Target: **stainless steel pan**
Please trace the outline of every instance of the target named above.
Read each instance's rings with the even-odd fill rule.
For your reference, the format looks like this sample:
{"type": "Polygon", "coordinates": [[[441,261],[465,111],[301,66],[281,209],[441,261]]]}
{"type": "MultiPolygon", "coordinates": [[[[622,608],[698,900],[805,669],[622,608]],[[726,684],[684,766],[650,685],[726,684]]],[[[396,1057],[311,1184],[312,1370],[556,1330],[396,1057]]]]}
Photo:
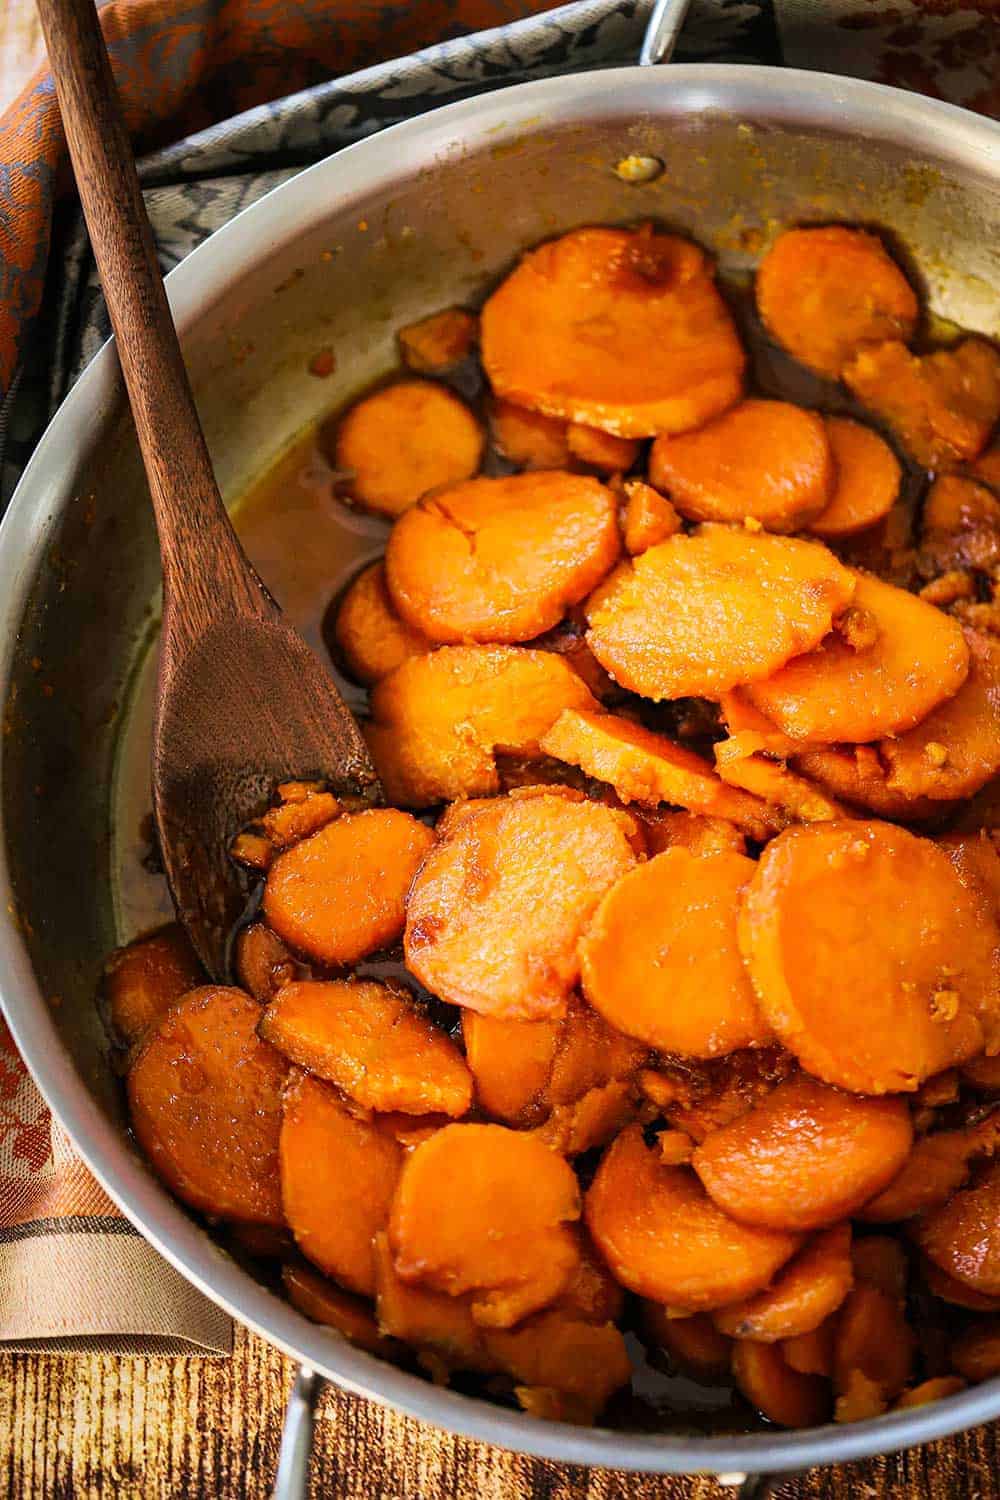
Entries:
{"type": "MultiPolygon", "coordinates": [[[[301,174],[234,220],[172,273],[167,284],[224,493],[233,498],[316,416],[395,363],[394,329],[442,305],[478,298],[527,245],[581,223],[658,218],[703,240],[730,271],[747,270],[779,227],[801,220],[873,222],[889,230],[921,274],[933,313],[985,334],[1000,335],[1000,127],[947,105],[871,84],[817,74],[731,64],[618,69],[525,84],[435,111],[359,144],[301,174]],[[660,159],[664,171],[645,186],[629,186],[614,167],[636,153],[660,159]],[[306,373],[309,355],[327,343],[338,350],[337,375],[321,383],[306,373]]],[[[0,531],[0,672],[6,724],[0,755],[0,981],[6,1018],[42,1091],[92,1170],[140,1231],[196,1286],[312,1371],[447,1429],[551,1459],[655,1472],[776,1473],[894,1450],[1000,1416],[1000,1380],[928,1406],[841,1428],[718,1437],[621,1432],[545,1423],[429,1384],[377,1360],[312,1324],[242,1270],[155,1180],[130,1141],[93,999],[102,957],[122,936],[113,773],[133,675],[154,625],[159,564],[113,348],[104,348],[46,431],[0,531]],[[40,658],[52,695],[42,695],[31,659],[40,658]]],[[[345,529],[345,562],[359,542],[345,529]]]]}

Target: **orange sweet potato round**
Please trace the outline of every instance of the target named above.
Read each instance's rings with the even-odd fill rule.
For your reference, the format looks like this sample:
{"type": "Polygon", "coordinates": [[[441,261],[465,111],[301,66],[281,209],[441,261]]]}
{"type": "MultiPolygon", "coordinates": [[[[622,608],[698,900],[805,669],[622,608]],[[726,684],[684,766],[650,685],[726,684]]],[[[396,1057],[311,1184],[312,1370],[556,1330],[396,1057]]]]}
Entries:
{"type": "Polygon", "coordinates": [[[570,453],[578,462],[608,475],[625,472],[633,467],[639,455],[640,444],[636,439],[616,436],[612,433],[572,422],[567,428],[567,444],[570,453]]]}
{"type": "Polygon", "coordinates": [[[524,470],[560,470],[570,467],[571,461],[567,438],[567,424],[561,420],[549,417],[512,402],[500,399],[491,403],[489,419],[492,439],[497,451],[511,463],[524,470]]]}
{"type": "Polygon", "coordinates": [[[677,847],[655,857],[623,877],[604,895],[580,941],[582,984],[589,1001],[611,1025],[657,1049],[687,1057],[711,1058],[769,1040],[771,1034],[760,1016],[737,942],[737,917],[740,894],[754,872],[754,863],[742,854],[722,853],[699,856],[677,847]]]}
{"type": "Polygon", "coordinates": [[[930,1294],[951,1305],[974,1311],[991,1312],[1000,1311],[1000,1297],[986,1295],[975,1290],[951,1276],[923,1256],[921,1269],[925,1285],[930,1294]]]}
{"type": "Polygon", "coordinates": [[[283,1057],[256,1035],[260,1006],[240,989],[206,985],[190,991],[163,1016],[148,1035],[129,1072],[126,1085],[133,1131],[156,1172],[182,1201],[207,1214],[251,1223],[280,1225],[284,1224],[278,1178],[278,1140],[281,1118],[281,1093],[288,1067],[283,1057]]]}
{"type": "Polygon", "coordinates": [[[772,1285],[754,1296],[713,1313],[716,1326],[731,1337],[769,1343],[798,1337],[815,1331],[843,1302],[853,1283],[850,1224],[840,1223],[818,1234],[778,1273],[772,1285]]]}
{"type": "Polygon", "coordinates": [[[626,499],[623,517],[623,535],[627,552],[634,556],[667,539],[681,530],[681,521],[674,505],[650,485],[637,480],[626,482],[624,489],[626,499]]]}
{"type": "Polygon", "coordinates": [[[488,1330],[484,1340],[486,1349],[499,1366],[519,1382],[518,1398],[531,1410],[531,1400],[521,1391],[545,1393],[551,1399],[556,1396],[555,1413],[564,1420],[594,1422],[614,1391],[628,1384],[632,1367],[622,1333],[610,1323],[596,1324],[570,1316],[562,1310],[551,1309],[541,1312],[514,1328],[488,1330]]]}
{"type": "Polygon", "coordinates": [[[370,1304],[344,1291],[312,1269],[304,1265],[286,1264],[282,1269],[282,1284],[290,1302],[301,1312],[313,1321],[334,1328],[352,1344],[383,1357],[389,1357],[399,1352],[398,1346],[380,1333],[370,1304]]]}
{"type": "Polygon", "coordinates": [[[917,322],[918,306],[915,292],[876,236],[855,228],[837,225],[787,230],[782,233],[760,263],[756,280],[757,307],[770,334],[803,364],[837,379],[846,361],[862,347],[888,339],[908,340],[917,322]]]}
{"type": "Polygon", "coordinates": [[[537,754],[540,740],[565,708],[596,708],[596,702],[578,674],[558,654],[513,646],[476,646],[447,647],[407,662],[376,685],[370,697],[372,719],[365,727],[366,739],[389,801],[418,808],[457,798],[492,796],[501,789],[495,760],[497,748],[529,756],[537,754]]]}
{"type": "Polygon", "coordinates": [[[885,823],[851,821],[804,825],[785,831],[767,846],[746,892],[739,927],[740,944],[765,1019],[807,1070],[829,1083],[864,1093],[912,1091],[926,1078],[982,1051],[984,1035],[996,1035],[1000,976],[996,955],[1000,936],[960,882],[943,851],[927,840],[885,823]]]}
{"type": "Polygon", "coordinates": [[[404,945],[408,967],[426,987],[446,1001],[499,1016],[532,1019],[560,1015],[579,976],[578,939],[605,890],[636,864],[630,840],[632,821],[627,815],[591,802],[578,802],[545,793],[536,797],[500,799],[464,820],[429,853],[410,891],[404,945]]]}
{"type": "Polygon", "coordinates": [[[658,1153],[644,1144],[640,1126],[628,1126],[606,1151],[585,1201],[585,1218],[593,1240],[617,1280],[642,1296],[683,1311],[712,1310],[762,1290],[801,1244],[800,1235],[736,1224],[712,1202],[689,1167],[663,1165],[658,1153]]]}
{"type": "Polygon", "coordinates": [[[723,852],[746,853],[746,838],[740,829],[726,819],[717,816],[692,813],[685,810],[656,809],[642,812],[643,829],[650,856],[674,847],[686,848],[696,855],[723,852]]]}
{"type": "Polygon", "coordinates": [[[957,1376],[939,1376],[926,1380],[902,1393],[894,1403],[893,1410],[907,1409],[926,1405],[958,1393],[965,1388],[965,1381],[957,1376]]]}
{"type": "Polygon", "coordinates": [[[978,1181],[959,1191],[942,1207],[920,1220],[915,1230],[915,1237],[928,1259],[958,1281],[989,1297],[1000,1297],[1000,1163],[989,1167],[978,1181]]]}
{"type": "Polygon", "coordinates": [[[593,477],[546,471],[500,478],[481,478],[433,492],[408,510],[396,523],[388,541],[385,563],[388,588],[396,609],[411,626],[438,643],[527,641],[555,627],[568,609],[587,595],[617,561],[621,548],[615,496],[593,477]]]}
{"type": "Polygon", "coordinates": [[[850,1292],[838,1316],[834,1353],[834,1381],[838,1395],[848,1392],[855,1372],[859,1372],[878,1389],[885,1401],[891,1401],[906,1387],[911,1377],[916,1347],[916,1341],[905,1319],[902,1303],[873,1285],[859,1284],[850,1292]]]}
{"type": "Polygon", "coordinates": [[[478,331],[478,319],[475,314],[458,307],[451,307],[430,315],[400,329],[397,335],[405,364],[412,370],[422,373],[438,374],[454,367],[470,354],[476,342],[478,331]]]}
{"type": "Polygon", "coordinates": [[[386,386],[353,405],[337,426],[333,455],[336,468],[350,474],[346,484],[352,500],[367,508],[390,517],[400,514],[432,488],[470,478],[478,471],[485,437],[477,419],[458,397],[435,382],[415,379],[386,386]]]}
{"type": "Polygon", "coordinates": [[[403,928],[405,894],[424,855],[434,842],[434,834],[410,815],[391,808],[379,808],[343,816],[279,856],[269,869],[262,909],[268,923],[289,946],[326,965],[347,964],[398,939],[403,928]]]}
{"type": "Polygon", "coordinates": [[[833,1369],[836,1317],[835,1312],[812,1332],[781,1341],[779,1346],[787,1364],[792,1368],[802,1373],[832,1377],[833,1369]]]}
{"type": "Polygon", "coordinates": [[[643,1301],[641,1313],[641,1335],[645,1343],[666,1353],[671,1363],[696,1379],[714,1384],[729,1373],[732,1348],[732,1340],[721,1332],[709,1314],[700,1312],[689,1316],[670,1316],[662,1305],[651,1301],[643,1301]]]}
{"type": "Polygon", "coordinates": [[[796,1428],[817,1426],[828,1420],[831,1404],[829,1383],[822,1378],[795,1370],[785,1360],[779,1348],[770,1344],[741,1340],[734,1345],[732,1355],[732,1370],[737,1385],[746,1399],[771,1421],[781,1426],[796,1428]]]}
{"type": "Polygon", "coordinates": [[[135,1044],[183,994],[204,983],[204,971],[181,925],[174,921],[114,951],[105,962],[102,978],[102,997],[114,1039],[123,1046],[135,1044]]]}
{"type": "Polygon", "coordinates": [[[547,1107],[543,1098],[559,1044],[562,1022],[558,1020],[526,1020],[503,1018],[466,1009],[462,1017],[462,1032],[468,1065],[474,1078],[476,1100],[481,1110],[506,1123],[524,1126],[536,1123],[544,1116],[547,1107]]]}
{"type": "Polygon", "coordinates": [[[823,419],[835,466],[836,476],[829,503],[806,527],[812,534],[825,538],[838,538],[853,535],[880,521],[890,512],[898,497],[901,479],[901,467],[889,444],[872,429],[849,418],[829,416],[823,419]]]}
{"type": "Polygon", "coordinates": [[[579,1189],[571,1168],[532,1136],[496,1125],[462,1125],[446,1126],[408,1155],[393,1204],[389,1232],[396,1272],[403,1279],[455,1296],[471,1292],[473,1318],[483,1327],[507,1328],[554,1300],[574,1276],[580,1259],[579,1242],[569,1226],[580,1213],[579,1189]]]}
{"type": "Polygon", "coordinates": [[[482,361],[495,393],[525,406],[627,438],[692,428],[739,397],[745,359],[736,330],[716,287],[707,258],[693,243],[643,227],[636,230],[597,228],[579,229],[530,251],[487,301],[481,315],[482,361]]]}
{"type": "Polygon", "coordinates": [[[743,401],[693,432],[656,438],[649,459],[649,482],[666,493],[682,515],[697,521],[744,522],[748,517],[772,532],[796,531],[825,511],[833,495],[836,473],[824,423],[821,416],[787,402],[754,398],[743,401]]]}
{"type": "Polygon", "coordinates": [[[716,698],[731,687],[772,677],[790,658],[817,646],[855,592],[855,577],[820,543],[763,534],[757,535],[720,525],[704,525],[691,535],[677,535],[645,552],[612,575],[591,604],[588,643],[599,661],[623,687],[658,700],[697,695],[716,698]]]}
{"type": "Polygon", "coordinates": [[[498,1365],[487,1353],[482,1329],[473,1320],[470,1297],[453,1297],[404,1280],[397,1274],[387,1232],[379,1230],[372,1242],[377,1320],[381,1331],[414,1347],[421,1362],[427,1361],[432,1372],[457,1369],[488,1373],[496,1371],[498,1365]]]}
{"type": "Polygon", "coordinates": [[[972,1136],[962,1130],[933,1132],[917,1140],[902,1166],[886,1187],[860,1209],[858,1216],[868,1222],[891,1223],[911,1218],[943,1205],[968,1177],[970,1159],[975,1153],[975,1143],[972,1136]]]}
{"type": "Polygon", "coordinates": [[[825,792],[820,785],[790,770],[785,763],[757,753],[746,753],[747,735],[719,742],[713,747],[719,776],[728,784],[751,793],[785,814],[788,821],[826,821],[851,816],[846,810],[825,792]]]}
{"type": "Polygon", "coordinates": [[[337,609],[333,626],[335,643],[351,676],[361,683],[370,684],[379,680],[411,657],[422,655],[433,649],[432,643],[417,630],[402,620],[393,605],[386,586],[384,563],[378,561],[367,566],[351,583],[337,609]]]}
{"type": "Polygon", "coordinates": [[[410,1114],[437,1113],[456,1117],[468,1112],[472,1097],[472,1076],[454,1042],[419,1010],[409,996],[374,981],[347,980],[327,982],[299,982],[285,985],[262,1015],[258,1033],[293,1062],[330,1081],[364,1107],[382,1111],[400,1111],[410,1114]]]}
{"type": "Polygon", "coordinates": [[[918,824],[941,812],[940,805],[925,797],[913,798],[888,787],[886,769],[875,745],[858,744],[809,749],[793,757],[794,768],[845,803],[871,812],[883,818],[918,824]]]}
{"type": "Polygon", "coordinates": [[[836,633],[816,649],[798,657],[767,678],[745,688],[751,703],[784,733],[805,743],[867,742],[910,729],[958,691],[969,672],[969,650],[957,621],[909,592],[865,574],[855,574],[854,606],[871,613],[878,633],[870,648],[857,650],[836,633]]]}

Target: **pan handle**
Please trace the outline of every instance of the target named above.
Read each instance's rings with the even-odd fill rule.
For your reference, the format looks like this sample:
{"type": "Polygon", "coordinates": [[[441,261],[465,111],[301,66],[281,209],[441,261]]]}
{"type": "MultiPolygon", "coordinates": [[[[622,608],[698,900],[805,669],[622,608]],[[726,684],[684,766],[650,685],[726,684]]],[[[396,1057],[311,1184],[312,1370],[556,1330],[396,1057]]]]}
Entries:
{"type": "Polygon", "coordinates": [[[272,1491],[272,1500],[306,1500],[308,1489],[308,1473],[316,1403],[323,1383],[321,1377],[306,1364],[298,1366],[287,1406],[274,1485],[272,1491]]]}
{"type": "Polygon", "coordinates": [[[670,61],[679,35],[691,4],[691,0],[655,0],[643,41],[638,61],[641,66],[650,66],[670,61]]]}

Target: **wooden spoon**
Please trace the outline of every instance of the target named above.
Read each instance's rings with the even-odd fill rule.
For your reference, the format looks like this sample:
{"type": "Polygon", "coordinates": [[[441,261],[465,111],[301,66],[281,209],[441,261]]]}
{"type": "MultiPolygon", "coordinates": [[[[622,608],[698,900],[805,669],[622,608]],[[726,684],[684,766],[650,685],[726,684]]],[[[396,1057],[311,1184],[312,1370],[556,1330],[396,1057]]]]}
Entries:
{"type": "Polygon", "coordinates": [[[280,780],[323,778],[334,791],[379,801],[381,790],[358,727],[324,666],[287,622],[242,550],[220,497],[168,306],[121,109],[93,0],[37,0],[76,180],[107,302],[149,484],[161,551],[164,593],[161,654],[153,737],[153,803],[166,873],[178,913],[208,971],[218,980],[226,976],[228,938],[247,901],[246,884],[226,852],[234,835],[265,808],[280,780]]]}

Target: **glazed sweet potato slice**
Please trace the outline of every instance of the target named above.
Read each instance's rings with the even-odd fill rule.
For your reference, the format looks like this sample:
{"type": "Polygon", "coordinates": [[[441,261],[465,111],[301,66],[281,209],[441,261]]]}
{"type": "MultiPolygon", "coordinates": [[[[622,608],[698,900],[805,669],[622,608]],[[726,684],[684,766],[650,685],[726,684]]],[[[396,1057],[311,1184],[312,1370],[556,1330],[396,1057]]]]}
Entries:
{"type": "Polygon", "coordinates": [[[947,1204],[920,1220],[914,1231],[917,1242],[928,1259],[953,1278],[988,1297],[1000,1297],[1000,1163],[989,1167],[978,1181],[954,1194],[947,1204]]]}
{"type": "Polygon", "coordinates": [[[646,1146],[639,1125],[628,1126],[606,1151],[585,1201],[585,1219],[594,1242],[617,1280],[640,1295],[678,1310],[694,1312],[718,1308],[763,1289],[802,1243],[799,1235],[736,1224],[712,1202],[689,1167],[664,1165],[655,1149],[646,1146]]]}
{"type": "Polygon", "coordinates": [[[831,1407],[831,1394],[828,1382],[820,1377],[801,1373],[787,1364],[778,1346],[743,1340],[734,1345],[732,1353],[732,1372],[738,1387],[747,1400],[772,1422],[784,1427],[799,1428],[818,1426],[828,1420],[831,1407]]]}
{"type": "Polygon", "coordinates": [[[491,404],[489,419],[492,441],[500,455],[523,470],[563,470],[570,467],[571,459],[568,444],[566,422],[499,398],[491,404]]]}
{"type": "Polygon", "coordinates": [[[685,810],[656,809],[643,812],[642,823],[648,851],[651,856],[675,847],[685,848],[694,854],[706,854],[723,852],[746,854],[746,837],[736,825],[721,817],[692,813],[685,810]]]}
{"type": "Polygon", "coordinates": [[[296,1064],[331,1082],[366,1108],[412,1114],[436,1113],[457,1117],[467,1112],[472,1100],[472,1076],[456,1045],[417,1008],[411,997],[374,981],[345,980],[326,982],[302,982],[285,985],[262,1015],[259,1034],[296,1064]]]}
{"type": "Polygon", "coordinates": [[[783,832],[766,847],[745,895],[738,936],[764,1018],[810,1073],[840,1087],[873,1094],[915,1090],[924,1079],[977,1055],[988,1037],[998,1041],[998,929],[960,882],[943,851],[930,841],[885,823],[854,821],[800,826],[783,832]],[[887,914],[873,930],[873,913],[887,914]]]}
{"type": "Polygon", "coordinates": [[[573,231],[528,253],[485,304],[481,317],[481,344],[484,367],[496,394],[546,413],[626,437],[641,437],[690,429],[733,403],[740,395],[745,357],[731,318],[717,290],[708,259],[694,243],[644,227],[634,230],[592,228],[573,231]]]}
{"type": "Polygon", "coordinates": [[[543,471],[500,478],[481,478],[434,492],[402,515],[390,535],[385,562],[387,583],[394,605],[408,623],[437,643],[515,643],[529,640],[555,627],[569,608],[587,596],[619,558],[620,544],[615,495],[593,477],[543,471]]]}
{"type": "Polygon", "coordinates": [[[459,398],[436,382],[417,379],[388,385],[354,404],[338,424],[334,441],[333,458],[335,467],[349,476],[344,483],[353,502],[386,516],[398,516],[431,489],[471,478],[479,469],[485,438],[478,420],[459,398]]]}
{"type": "Polygon", "coordinates": [[[302,1072],[292,1078],[285,1093],[280,1137],[281,1191],[284,1212],[301,1252],[321,1270],[350,1291],[369,1297],[376,1291],[371,1239],[385,1227],[405,1154],[388,1130],[351,1112],[333,1087],[302,1072]]]}
{"type": "Polygon", "coordinates": [[[808,1242],[798,1254],[779,1271],[772,1285],[755,1296],[713,1313],[715,1324],[722,1332],[735,1338],[772,1343],[813,1333],[841,1305],[853,1285],[850,1224],[842,1223],[825,1230],[808,1242]]]}
{"type": "Polygon", "coordinates": [[[634,556],[667,539],[681,530],[681,520],[671,502],[650,485],[638,480],[626,482],[624,487],[625,503],[623,518],[623,535],[627,552],[634,556]]]}
{"type": "Polygon", "coordinates": [[[337,1329],[351,1344],[388,1359],[399,1352],[398,1346],[380,1332],[370,1303],[344,1291],[319,1273],[304,1265],[286,1264],[282,1269],[282,1284],[289,1301],[301,1312],[313,1321],[337,1329]]]}
{"type": "Polygon", "coordinates": [[[605,890],[636,864],[631,842],[632,820],[624,814],[591,802],[578,803],[554,794],[501,800],[466,819],[429,853],[410,891],[404,942],[407,966],[427,988],[449,1002],[501,1017],[536,1019],[560,1015],[579,976],[578,939],[605,890]]]}
{"type": "Polygon", "coordinates": [[[595,656],[621,686],[656,700],[699,695],[714,698],[735,686],[771,677],[793,657],[816,647],[855,594],[855,577],[820,543],[743,531],[719,525],[705,525],[690,535],[677,535],[643,553],[612,576],[589,609],[590,627],[587,639],[595,656]]]}
{"type": "Polygon", "coordinates": [[[478,317],[473,313],[459,307],[451,307],[401,328],[397,334],[404,363],[413,371],[423,374],[439,374],[451,369],[469,356],[476,343],[478,332],[478,317]]]}
{"type": "Polygon", "coordinates": [[[559,656],[546,651],[507,646],[446,647],[406,663],[376,685],[371,695],[371,720],[365,727],[366,738],[389,801],[417,808],[456,798],[494,796],[501,788],[495,757],[498,749],[530,756],[538,754],[540,740],[565,708],[596,708],[596,702],[578,674],[559,656]]]}
{"type": "Polygon", "coordinates": [[[445,1371],[457,1369],[490,1373],[496,1370],[496,1362],[487,1354],[482,1331],[473,1319],[470,1297],[453,1297],[403,1280],[396,1271],[388,1234],[380,1230],[372,1242],[377,1320],[381,1331],[412,1346],[435,1373],[443,1365],[445,1371]]]}
{"type": "Polygon", "coordinates": [[[333,624],[334,645],[352,677],[366,685],[377,682],[411,657],[422,655],[433,649],[433,645],[420,631],[403,621],[394,607],[386,585],[384,563],[378,560],[364,569],[351,583],[337,609],[333,624]]]}
{"type": "Polygon", "coordinates": [[[978,1312],[1000,1312],[1000,1297],[987,1296],[958,1281],[923,1256],[921,1268],[924,1283],[930,1294],[951,1305],[978,1312]]]}
{"type": "Polygon", "coordinates": [[[851,816],[838,802],[825,793],[821,786],[790,770],[784,762],[774,760],[762,754],[746,753],[746,737],[739,741],[721,741],[714,746],[717,772],[725,782],[757,797],[786,814],[788,821],[814,822],[840,819],[851,816]]]}
{"type": "Polygon", "coordinates": [[[877,236],[852,227],[835,225],[787,230],[782,233],[760,263],[756,279],[756,302],[763,322],[774,338],[803,364],[836,380],[847,361],[861,348],[889,339],[908,340],[916,325],[918,310],[916,294],[877,236]]]}
{"type": "MultiPolygon", "coordinates": [[[[850,1292],[839,1314],[834,1349],[834,1383],[839,1398],[850,1392],[853,1376],[858,1372],[876,1387],[885,1402],[891,1401],[905,1388],[911,1377],[917,1344],[905,1318],[902,1303],[875,1286],[861,1283],[850,1292]]],[[[838,1412],[838,1420],[844,1420],[844,1414],[838,1412]]]]}
{"type": "Polygon", "coordinates": [[[711,1058],[770,1040],[771,1034],[762,1019],[738,948],[737,917],[741,893],[754,872],[754,863],[744,855],[727,852],[700,856],[676,847],[644,863],[618,881],[603,898],[580,941],[582,985],[589,1001],[611,1025],[659,1050],[686,1057],[711,1058]]]}
{"type": "Polygon", "coordinates": [[[154,1169],[182,1201],[210,1215],[252,1223],[279,1225],[284,1223],[278,1177],[278,1141],[281,1117],[281,1093],[288,1067],[284,1058],[256,1035],[260,1006],[240,989],[206,985],[188,992],[154,1027],[130,1069],[126,1086],[133,1131],[154,1169]]]}
{"type": "Polygon", "coordinates": [[[929,577],[956,570],[966,573],[970,570],[991,571],[1000,563],[1000,497],[991,489],[967,477],[944,473],[935,479],[928,492],[922,512],[919,561],[922,574],[929,577]]]}
{"type": "Polygon", "coordinates": [[[853,605],[870,613],[878,633],[868,649],[854,649],[840,634],[831,634],[818,649],[799,656],[762,682],[755,682],[743,690],[753,705],[782,732],[804,744],[865,743],[911,729],[939,705],[956,694],[969,672],[969,650],[958,622],[911,593],[866,574],[857,573],[853,605]]]}
{"type": "Polygon", "coordinates": [[[700,1143],[712,1133],[746,1114],[784,1079],[797,1072],[797,1064],[790,1054],[775,1045],[744,1050],[710,1062],[674,1064],[659,1071],[647,1069],[639,1073],[637,1081],[641,1090],[661,1111],[672,1127],[700,1143]]]}
{"type": "Polygon", "coordinates": [[[264,922],[256,921],[238,933],[235,945],[236,974],[243,988],[249,991],[261,1005],[268,1005],[283,985],[293,980],[308,978],[309,967],[296,961],[285,944],[264,922]]]}
{"type": "Polygon", "coordinates": [[[832,1376],[833,1370],[836,1318],[835,1312],[812,1332],[781,1340],[779,1346],[786,1363],[793,1369],[805,1374],[821,1375],[828,1378],[832,1376]]]}
{"type": "Polygon", "coordinates": [[[534,1020],[504,1019],[466,1009],[462,1017],[462,1032],[468,1065],[474,1078],[476,1102],[484,1112],[508,1124],[524,1126],[537,1123],[546,1115],[547,1105],[544,1095],[559,1044],[562,1022],[557,1020],[534,1020]]]}
{"type": "Polygon", "coordinates": [[[545,1391],[569,1399],[569,1404],[557,1407],[558,1414],[563,1420],[594,1421],[615,1391],[628,1384],[632,1368],[623,1336],[612,1323],[597,1324],[571,1317],[565,1311],[545,1310],[514,1328],[489,1330],[484,1339],[489,1354],[502,1369],[530,1391],[545,1391]]]}
{"type": "Polygon", "coordinates": [[[908,1106],[898,1098],[864,1098],[830,1087],[803,1073],[782,1083],[748,1113],[707,1138],[694,1153],[693,1166],[713,1200],[731,1216],[743,1222],[786,1230],[803,1231],[837,1224],[889,1183],[905,1162],[913,1140],[908,1106]]]}
{"type": "Polygon", "coordinates": [[[969,1381],[981,1381],[1000,1375],[1000,1317],[981,1319],[952,1342],[950,1353],[951,1360],[955,1369],[969,1381]]]}
{"type": "Polygon", "coordinates": [[[860,1209],[858,1216],[868,1222],[887,1223],[902,1221],[943,1206],[968,1177],[971,1160],[977,1152],[974,1135],[961,1130],[933,1132],[917,1140],[906,1160],[887,1186],[860,1209]]]}
{"type": "Polygon", "coordinates": [[[864,809],[886,819],[918,823],[940,814],[941,805],[925,797],[911,798],[901,791],[889,789],[885,766],[875,746],[861,744],[809,749],[793,756],[794,768],[831,795],[854,807],[864,809]]]}
{"type": "Polygon", "coordinates": [[[134,1045],[186,992],[204,983],[204,971],[181,925],[174,921],[114,951],[105,962],[102,980],[102,997],[113,1040],[124,1046],[134,1045]]]}
{"type": "Polygon", "coordinates": [[[572,422],[567,428],[567,443],[570,454],[579,462],[600,472],[609,475],[626,472],[634,466],[639,456],[640,445],[637,440],[572,422]]]}
{"type": "Polygon", "coordinates": [[[263,899],[263,913],[268,923],[290,947],[321,963],[333,966],[352,963],[366,954],[394,942],[403,930],[405,893],[425,853],[434,842],[433,832],[408,814],[393,808],[379,808],[343,816],[277,858],[269,871],[263,899]]]}
{"type": "Polygon", "coordinates": [[[702,1382],[716,1384],[729,1373],[733,1341],[720,1331],[708,1313],[698,1313],[688,1316],[671,1316],[666,1308],[656,1302],[644,1301],[641,1307],[641,1337],[647,1346],[662,1351],[674,1367],[702,1382]]]}
{"type": "Polygon", "coordinates": [[[407,1158],[393,1204],[389,1232],[396,1271],[401,1278],[453,1296],[472,1294],[472,1316],[482,1327],[507,1328],[554,1300],[573,1278],[580,1258],[579,1242],[569,1226],[580,1216],[580,1200],[576,1178],[565,1162],[530,1135],[495,1125],[462,1125],[447,1126],[413,1151],[407,1158]]]}
{"type": "Polygon", "coordinates": [[[829,503],[805,528],[813,534],[825,539],[851,536],[883,520],[893,508],[899,495],[902,471],[898,460],[887,442],[871,428],[849,418],[828,415],[823,420],[835,467],[835,478],[829,503]]]}
{"type": "Polygon", "coordinates": [[[933,471],[948,470],[963,462],[974,460],[984,449],[1000,415],[1000,351],[982,339],[968,337],[953,346],[929,355],[916,356],[901,342],[891,341],[863,350],[843,369],[842,377],[857,397],[892,426],[905,449],[920,465],[933,471]]]}
{"type": "Polygon", "coordinates": [[[955,1376],[938,1376],[926,1380],[902,1393],[893,1404],[893,1410],[900,1410],[927,1405],[955,1394],[965,1389],[966,1382],[962,1378],[955,1376]]]}
{"type": "Polygon", "coordinates": [[[727,819],[753,837],[763,839],[783,825],[772,809],[755,796],[726,786],[708,763],[686,747],[619,716],[582,709],[566,709],[540,741],[541,749],[548,755],[581,768],[589,776],[612,785],[622,802],[654,807],[664,802],[712,817],[727,819]]]}
{"type": "Polygon", "coordinates": [[[631,1079],[640,1065],[648,1058],[648,1048],[606,1022],[595,1010],[576,997],[571,997],[561,1025],[551,1071],[546,1087],[546,1097],[554,1105],[571,1104],[593,1090],[613,1082],[631,1079]]]}
{"type": "Polygon", "coordinates": [[[695,431],[655,439],[649,458],[650,483],[666,492],[683,516],[698,521],[743,522],[750,519],[770,531],[787,532],[801,529],[825,510],[833,497],[836,474],[834,460],[822,417],[788,402],[753,398],[741,402],[695,431]]]}

